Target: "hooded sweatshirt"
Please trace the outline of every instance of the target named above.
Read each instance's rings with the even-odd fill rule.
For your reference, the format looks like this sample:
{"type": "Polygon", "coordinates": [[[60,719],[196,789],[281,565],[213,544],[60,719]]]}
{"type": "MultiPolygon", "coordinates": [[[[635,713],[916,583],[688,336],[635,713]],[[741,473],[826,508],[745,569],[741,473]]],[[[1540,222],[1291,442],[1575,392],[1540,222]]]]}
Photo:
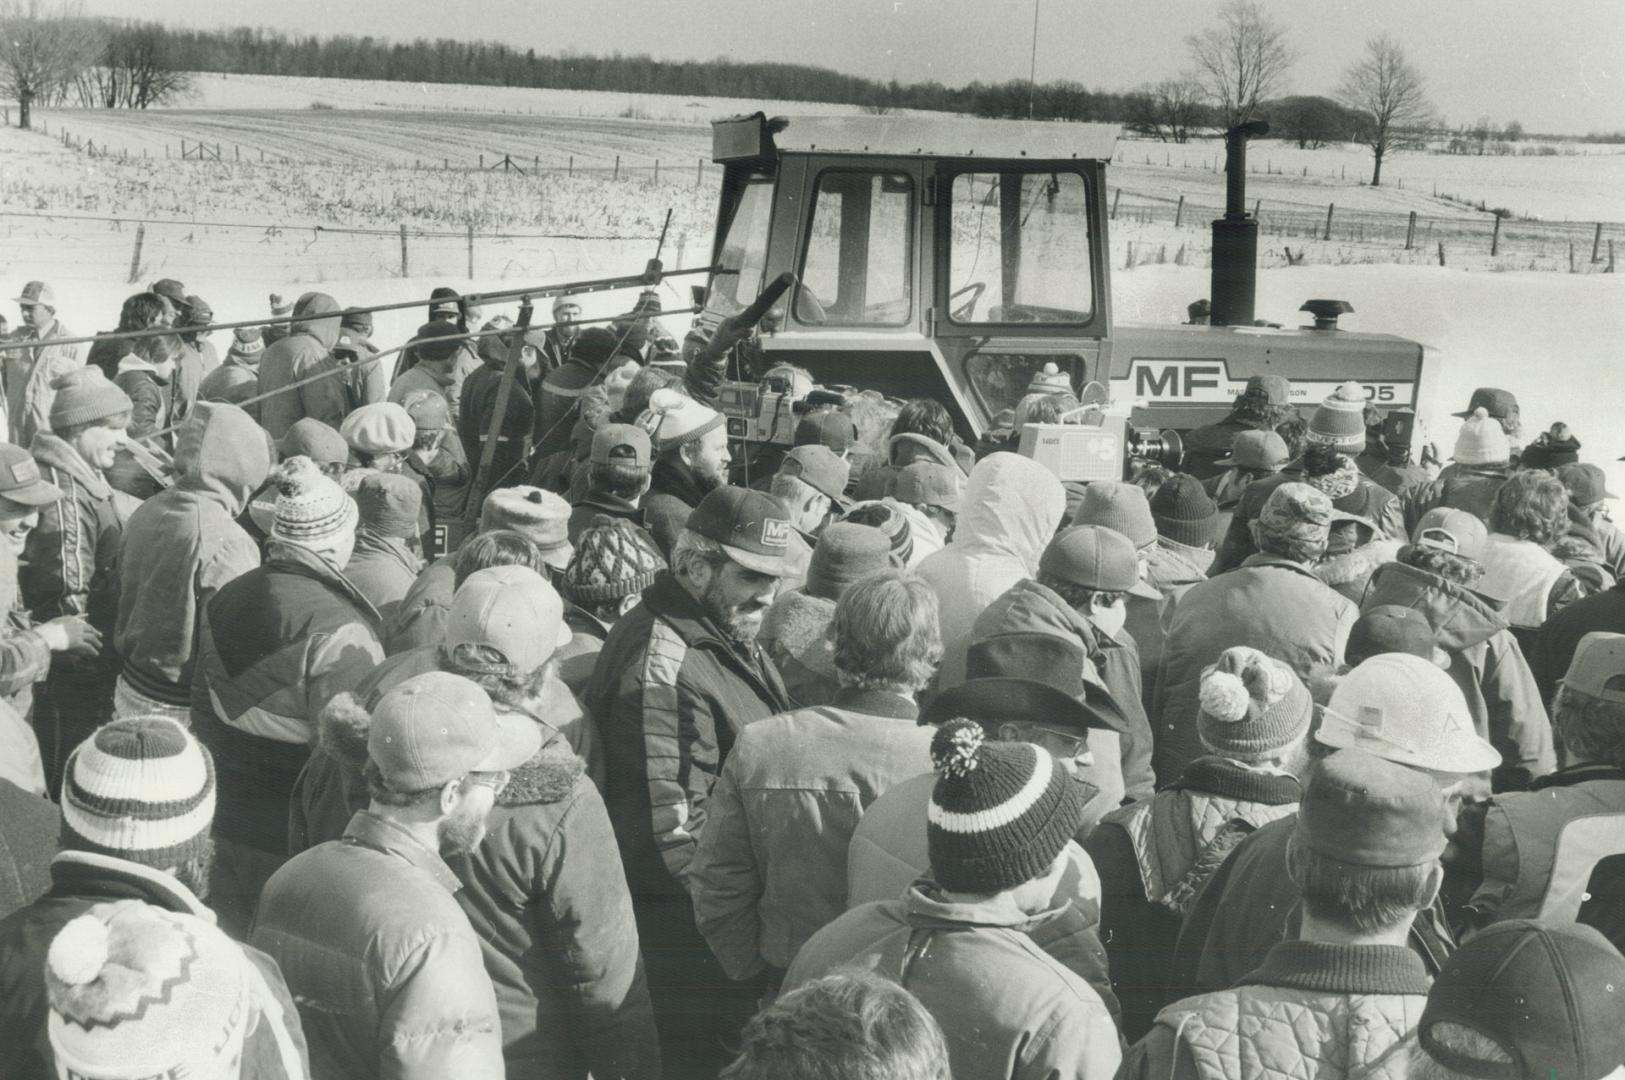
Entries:
{"type": "Polygon", "coordinates": [[[1001,452],[986,457],[970,471],[953,540],[947,547],[922,561],[916,570],[932,587],[939,599],[939,622],[945,653],[938,677],[940,687],[953,687],[964,680],[966,654],[974,621],[986,607],[1018,581],[1036,575],[1040,555],[1053,536],[1065,510],[1066,498],[1062,485],[1052,472],[1027,457],[1001,452]]]}
{"type": "Polygon", "coordinates": [[[195,406],[194,419],[177,432],[177,484],[141,504],[126,524],[120,556],[120,601],[114,640],[127,682],[141,694],[178,706],[189,705],[199,619],[198,614],[219,587],[260,564],[258,545],[235,520],[270,472],[270,450],[263,432],[243,410],[230,405],[203,402],[195,406]]]}
{"type": "MultiPolygon", "coordinates": [[[[302,295],[293,308],[294,315],[317,314],[331,316],[295,322],[289,334],[266,348],[259,366],[259,388],[261,393],[275,392],[299,380],[340,366],[332,351],[340,333],[341,318],[339,304],[326,293],[312,292],[302,295]]],[[[376,400],[364,391],[373,381],[365,377],[379,366],[375,361],[361,374],[365,381],[362,387],[354,386],[354,375],[332,376],[263,400],[260,406],[261,422],[274,440],[280,440],[294,423],[306,417],[314,417],[337,429],[349,412],[361,404],[376,400]]]]}

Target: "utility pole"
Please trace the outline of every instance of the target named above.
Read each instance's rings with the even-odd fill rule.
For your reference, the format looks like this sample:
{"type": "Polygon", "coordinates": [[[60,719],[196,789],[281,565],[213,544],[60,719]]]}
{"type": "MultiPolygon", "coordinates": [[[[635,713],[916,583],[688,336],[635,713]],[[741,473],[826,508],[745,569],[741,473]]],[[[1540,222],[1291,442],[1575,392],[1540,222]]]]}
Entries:
{"type": "Polygon", "coordinates": [[[1036,68],[1036,51],[1038,42],[1039,14],[1042,0],[1034,0],[1034,14],[1029,77],[1029,120],[1034,119],[1036,84],[1035,80],[1036,68]]]}

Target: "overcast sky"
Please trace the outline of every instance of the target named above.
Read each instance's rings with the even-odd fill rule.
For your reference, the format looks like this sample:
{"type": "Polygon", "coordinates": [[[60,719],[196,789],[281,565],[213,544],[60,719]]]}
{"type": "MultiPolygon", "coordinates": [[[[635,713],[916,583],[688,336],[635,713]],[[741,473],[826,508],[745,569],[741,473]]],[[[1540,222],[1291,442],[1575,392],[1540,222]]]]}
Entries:
{"type": "MultiPolygon", "coordinates": [[[[191,26],[260,25],[298,32],[372,34],[404,41],[418,36],[497,39],[541,52],[640,53],[675,59],[733,58],[805,62],[883,79],[938,79],[950,85],[1027,76],[1033,29],[1034,0],[358,0],[142,0],[140,17],[191,26]]],[[[1625,129],[1625,0],[1266,0],[1266,7],[1288,26],[1300,56],[1289,87],[1297,93],[1329,93],[1366,38],[1385,29],[1399,37],[1429,80],[1435,105],[1452,122],[1488,115],[1497,121],[1520,120],[1528,130],[1570,133],[1625,129]]],[[[1095,89],[1125,89],[1177,73],[1186,62],[1184,35],[1209,23],[1221,0],[1040,0],[1037,79],[1073,79],[1095,89]]],[[[88,11],[130,17],[132,0],[85,0],[88,11]]]]}

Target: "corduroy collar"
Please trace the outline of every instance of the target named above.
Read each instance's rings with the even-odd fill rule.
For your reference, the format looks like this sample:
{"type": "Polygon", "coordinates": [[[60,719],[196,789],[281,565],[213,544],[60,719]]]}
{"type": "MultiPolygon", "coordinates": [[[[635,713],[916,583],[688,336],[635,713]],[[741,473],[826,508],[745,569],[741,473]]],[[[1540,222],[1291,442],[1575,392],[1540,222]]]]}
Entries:
{"type": "Polygon", "coordinates": [[[1545,776],[1537,778],[1532,782],[1530,790],[1571,786],[1591,781],[1625,781],[1625,770],[1600,762],[1589,762],[1565,767],[1545,776]]]}
{"type": "Polygon", "coordinates": [[[1216,755],[1208,755],[1196,759],[1187,766],[1173,787],[1186,790],[1270,806],[1288,805],[1300,802],[1302,789],[1299,780],[1291,775],[1263,773],[1251,770],[1232,760],[1216,755]]]}
{"type": "Polygon", "coordinates": [[[197,915],[212,923],[216,921],[215,915],[204,903],[173,875],[139,863],[99,853],[65,850],[53,857],[50,869],[52,881],[51,895],[62,897],[94,898],[98,900],[138,899],[170,911],[197,915]]]}
{"type": "Polygon", "coordinates": [[[918,717],[918,707],[916,702],[899,693],[875,689],[855,687],[842,687],[837,692],[831,704],[836,708],[853,712],[890,718],[913,720],[918,717]]]}
{"type": "Polygon", "coordinates": [[[409,864],[427,873],[451,894],[460,890],[461,883],[438,853],[427,848],[405,829],[370,810],[360,810],[353,815],[343,835],[345,842],[356,844],[399,857],[409,864]]]}
{"type": "Polygon", "coordinates": [[[1341,945],[1298,940],[1277,943],[1270,950],[1261,966],[1241,980],[1237,985],[1264,985],[1317,993],[1399,995],[1427,995],[1431,981],[1421,959],[1409,947],[1389,945],[1341,945]]]}

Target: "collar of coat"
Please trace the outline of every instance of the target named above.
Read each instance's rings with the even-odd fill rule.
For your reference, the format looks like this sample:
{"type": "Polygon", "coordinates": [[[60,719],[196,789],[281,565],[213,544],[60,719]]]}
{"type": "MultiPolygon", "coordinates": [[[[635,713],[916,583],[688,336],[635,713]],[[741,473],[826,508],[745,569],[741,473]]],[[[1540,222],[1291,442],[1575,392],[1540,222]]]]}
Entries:
{"type": "Polygon", "coordinates": [[[831,704],[835,708],[857,713],[888,718],[913,720],[918,718],[918,706],[914,700],[896,692],[860,687],[842,687],[836,694],[831,704]]]}
{"type": "Polygon", "coordinates": [[[1537,778],[1529,785],[1531,791],[1557,787],[1568,787],[1591,781],[1625,781],[1625,770],[1602,762],[1589,762],[1567,766],[1545,776],[1537,778]]]}
{"type": "Polygon", "coordinates": [[[51,467],[66,473],[85,488],[94,498],[103,499],[111,497],[111,488],[100,471],[92,468],[68,442],[49,432],[41,431],[35,434],[30,451],[39,464],[51,467]]]}
{"type": "Polygon", "coordinates": [[[644,599],[652,614],[669,624],[690,647],[703,646],[718,649],[745,659],[754,659],[758,650],[754,644],[744,645],[726,636],[706,614],[700,604],[691,596],[668,570],[660,572],[655,581],[645,590],[644,599]]]}
{"type": "Polygon", "coordinates": [[[691,468],[680,461],[663,456],[656,459],[652,467],[650,493],[671,495],[691,507],[696,507],[706,494],[701,491],[691,468]]]}
{"type": "Polygon", "coordinates": [[[137,899],[169,911],[197,915],[214,924],[216,916],[198,897],[172,875],[145,865],[105,854],[65,849],[51,861],[52,895],[112,900],[137,899]]]}
{"type": "Polygon", "coordinates": [[[510,772],[509,782],[498,797],[497,804],[509,807],[533,804],[548,804],[560,802],[568,795],[585,771],[585,764],[561,740],[542,748],[534,758],[510,772]]]}
{"type": "Polygon", "coordinates": [[[1301,785],[1297,778],[1289,775],[1256,771],[1230,759],[1215,754],[1194,759],[1185,769],[1172,787],[1234,800],[1271,806],[1294,804],[1301,799],[1301,785]]]}
{"type": "Polygon", "coordinates": [[[586,507],[605,511],[612,515],[626,518],[641,524],[641,509],[638,502],[625,499],[608,492],[590,490],[576,505],[577,508],[586,507]]]}
{"type": "Polygon", "coordinates": [[[359,810],[351,819],[344,833],[343,841],[348,844],[363,846],[395,856],[428,874],[450,893],[456,893],[461,887],[460,882],[438,853],[429,849],[407,830],[371,810],[359,810]]]}
{"type": "Polygon", "coordinates": [[[1069,902],[1036,914],[1022,909],[1013,900],[1009,892],[1003,892],[975,902],[959,902],[945,899],[938,884],[928,876],[916,880],[903,895],[903,902],[910,924],[920,928],[935,928],[970,925],[974,926],[1029,929],[1048,920],[1064,916],[1074,910],[1069,902]]]}
{"type": "Polygon", "coordinates": [[[1298,940],[1280,942],[1274,945],[1259,968],[1244,978],[1238,985],[1262,985],[1326,994],[1427,995],[1431,981],[1421,958],[1407,946],[1330,944],[1298,940]]]}
{"type": "Polygon", "coordinates": [[[1254,568],[1273,568],[1292,571],[1319,582],[1313,568],[1292,560],[1262,552],[1257,552],[1245,558],[1237,569],[1254,568]]]}
{"type": "Polygon", "coordinates": [[[375,608],[342,573],[336,570],[315,554],[297,545],[277,544],[274,555],[268,556],[264,565],[268,569],[297,574],[315,579],[340,592],[376,626],[381,622],[381,617],[375,608]]]}

